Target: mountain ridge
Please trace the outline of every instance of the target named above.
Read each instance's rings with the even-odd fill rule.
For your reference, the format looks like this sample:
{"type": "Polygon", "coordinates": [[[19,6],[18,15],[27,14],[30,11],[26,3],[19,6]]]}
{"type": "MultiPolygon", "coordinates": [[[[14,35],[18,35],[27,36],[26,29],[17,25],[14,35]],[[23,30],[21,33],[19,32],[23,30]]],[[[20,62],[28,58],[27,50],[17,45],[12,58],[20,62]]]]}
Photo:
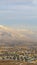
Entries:
{"type": "Polygon", "coordinates": [[[0,45],[17,45],[15,44],[20,45],[21,43],[21,45],[25,44],[28,45],[35,44],[36,43],[37,45],[37,36],[36,38],[37,34],[35,35],[34,36],[34,32],[29,30],[21,29],[15,29],[1,25],[0,26],[0,45]]]}

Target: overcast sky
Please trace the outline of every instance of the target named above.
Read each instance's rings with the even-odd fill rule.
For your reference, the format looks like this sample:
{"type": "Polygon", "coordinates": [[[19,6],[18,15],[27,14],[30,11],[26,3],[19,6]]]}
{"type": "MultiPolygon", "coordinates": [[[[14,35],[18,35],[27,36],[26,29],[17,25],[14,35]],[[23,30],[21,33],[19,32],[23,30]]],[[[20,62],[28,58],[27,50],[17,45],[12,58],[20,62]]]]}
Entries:
{"type": "Polygon", "coordinates": [[[37,0],[0,0],[0,25],[4,25],[17,28],[26,28],[34,30],[37,30],[37,0]]]}

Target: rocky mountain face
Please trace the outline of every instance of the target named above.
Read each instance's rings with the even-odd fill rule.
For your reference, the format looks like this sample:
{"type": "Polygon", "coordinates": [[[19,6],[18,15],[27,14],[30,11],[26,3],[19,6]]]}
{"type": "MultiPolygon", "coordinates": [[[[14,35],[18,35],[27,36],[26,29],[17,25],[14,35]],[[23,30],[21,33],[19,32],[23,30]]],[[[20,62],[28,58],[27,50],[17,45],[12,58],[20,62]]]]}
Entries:
{"type": "Polygon", "coordinates": [[[0,25],[0,45],[9,45],[13,46],[14,45],[24,45],[22,44],[29,45],[37,45],[37,33],[33,31],[24,29],[15,29],[7,27],[0,25]]]}

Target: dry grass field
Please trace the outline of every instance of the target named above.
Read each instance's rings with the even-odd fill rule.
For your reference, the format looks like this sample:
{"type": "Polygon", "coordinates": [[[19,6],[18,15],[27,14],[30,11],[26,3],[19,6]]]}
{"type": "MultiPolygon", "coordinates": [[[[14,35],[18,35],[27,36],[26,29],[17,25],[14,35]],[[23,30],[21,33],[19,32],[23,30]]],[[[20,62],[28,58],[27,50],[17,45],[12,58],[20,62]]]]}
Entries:
{"type": "Polygon", "coordinates": [[[15,61],[9,60],[5,61],[7,60],[4,61],[3,59],[1,62],[0,60],[0,65],[37,65],[37,64],[32,64],[24,62],[15,61]]]}

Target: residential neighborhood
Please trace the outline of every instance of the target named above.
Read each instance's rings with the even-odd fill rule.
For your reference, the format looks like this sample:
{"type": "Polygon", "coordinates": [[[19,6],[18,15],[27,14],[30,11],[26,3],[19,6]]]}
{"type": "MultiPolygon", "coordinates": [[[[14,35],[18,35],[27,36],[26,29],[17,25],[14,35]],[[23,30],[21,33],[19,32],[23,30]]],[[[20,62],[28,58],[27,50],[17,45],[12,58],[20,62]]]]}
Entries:
{"type": "Polygon", "coordinates": [[[37,49],[29,48],[27,48],[27,49],[23,47],[24,48],[19,47],[21,48],[17,47],[19,48],[15,47],[15,49],[11,47],[10,48],[8,47],[9,48],[5,47],[6,48],[3,47],[1,48],[0,49],[1,49],[0,52],[0,60],[8,60],[21,61],[31,63],[32,63],[36,64],[37,62],[37,49]],[[10,50],[9,51],[9,49],[10,49],[10,50]]]}

